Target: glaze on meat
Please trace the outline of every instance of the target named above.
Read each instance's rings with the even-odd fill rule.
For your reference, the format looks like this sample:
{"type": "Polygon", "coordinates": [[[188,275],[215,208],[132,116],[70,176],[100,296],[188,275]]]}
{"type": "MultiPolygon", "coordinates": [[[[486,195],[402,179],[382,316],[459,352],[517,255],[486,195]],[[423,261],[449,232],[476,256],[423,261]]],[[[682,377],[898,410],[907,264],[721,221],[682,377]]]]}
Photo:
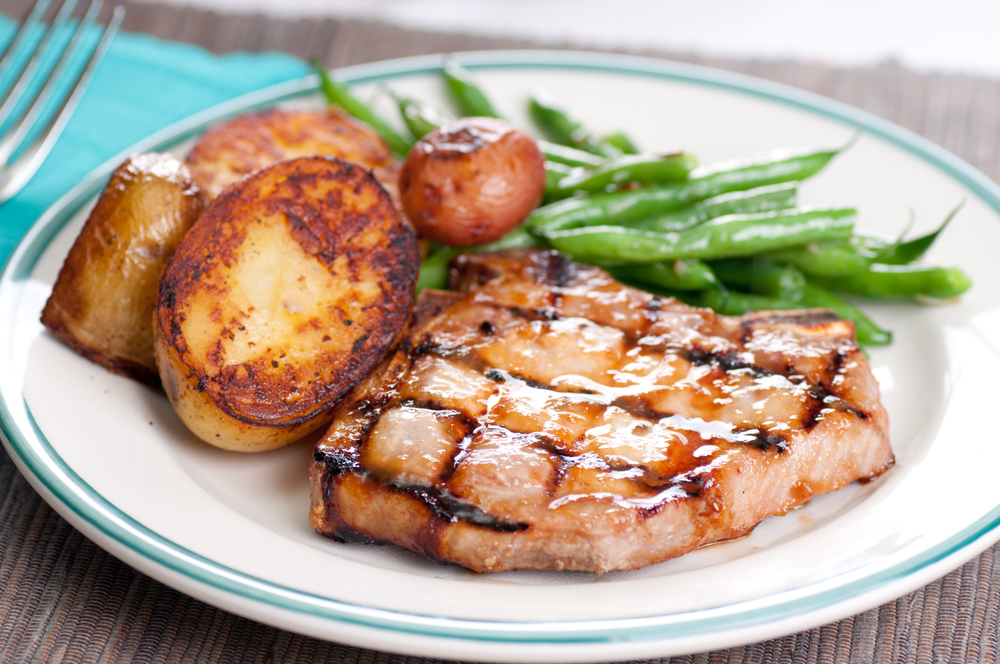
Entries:
{"type": "Polygon", "coordinates": [[[600,269],[574,263],[554,251],[524,251],[460,256],[452,270],[454,292],[422,292],[410,328],[391,356],[344,400],[327,435],[318,443],[311,466],[311,522],[318,532],[340,540],[388,542],[481,572],[517,569],[563,569],[599,572],[634,569],[678,556],[704,544],[743,536],[765,517],[781,514],[812,497],[882,473],[893,465],[887,418],[865,356],[857,349],[851,324],[824,310],[760,313],[728,318],[621,285],[600,269]]]}

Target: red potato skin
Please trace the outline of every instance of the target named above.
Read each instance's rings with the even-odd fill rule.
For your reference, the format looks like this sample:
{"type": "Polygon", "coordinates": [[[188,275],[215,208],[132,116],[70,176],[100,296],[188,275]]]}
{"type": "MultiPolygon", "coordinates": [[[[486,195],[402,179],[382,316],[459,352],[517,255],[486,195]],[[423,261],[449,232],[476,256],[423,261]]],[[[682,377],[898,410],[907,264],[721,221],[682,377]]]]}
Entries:
{"type": "Polygon", "coordinates": [[[449,123],[425,136],[411,150],[403,166],[399,181],[400,194],[405,212],[422,236],[453,246],[475,246],[497,240],[521,223],[541,201],[545,183],[544,158],[533,139],[522,130],[502,120],[491,118],[462,118],[449,123]]]}

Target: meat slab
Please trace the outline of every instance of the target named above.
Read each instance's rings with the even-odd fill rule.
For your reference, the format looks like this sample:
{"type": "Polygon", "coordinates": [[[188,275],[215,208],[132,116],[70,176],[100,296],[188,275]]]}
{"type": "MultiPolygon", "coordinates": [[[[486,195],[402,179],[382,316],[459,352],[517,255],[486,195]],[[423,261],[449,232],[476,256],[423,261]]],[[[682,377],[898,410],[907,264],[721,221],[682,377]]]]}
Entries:
{"type": "Polygon", "coordinates": [[[622,285],[598,268],[574,263],[554,251],[520,251],[459,256],[452,269],[453,292],[423,291],[408,329],[386,361],[340,405],[328,434],[317,444],[310,472],[312,492],[311,523],[319,533],[341,540],[390,543],[481,572],[520,569],[607,571],[635,569],[678,556],[704,544],[740,537],[762,520],[854,481],[874,478],[893,465],[886,414],[867,360],[855,343],[852,325],[826,310],[758,313],[728,318],[622,285]]]}

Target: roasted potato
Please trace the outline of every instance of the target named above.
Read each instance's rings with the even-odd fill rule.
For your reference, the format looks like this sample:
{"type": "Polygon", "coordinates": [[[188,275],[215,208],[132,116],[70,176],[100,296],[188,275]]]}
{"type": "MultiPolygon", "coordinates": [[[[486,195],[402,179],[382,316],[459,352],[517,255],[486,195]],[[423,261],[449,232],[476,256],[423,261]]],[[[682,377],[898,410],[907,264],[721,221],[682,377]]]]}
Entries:
{"type": "Polygon", "coordinates": [[[228,188],[191,229],[169,261],[160,282],[154,318],[156,356],[164,387],[179,416],[196,435],[213,445],[232,450],[259,451],[281,446],[323,425],[342,396],[378,362],[408,317],[420,261],[415,232],[401,217],[384,190],[366,169],[337,159],[312,157],[279,162],[256,172],[228,188]]]}
{"type": "MultiPolygon", "coordinates": [[[[360,165],[368,169],[391,166],[394,159],[389,147],[374,130],[337,109],[324,110],[291,110],[273,109],[241,115],[213,126],[202,135],[187,157],[196,181],[213,200],[228,186],[251,172],[280,160],[309,156],[332,156],[360,165]]],[[[393,178],[392,187],[396,175],[387,171],[393,178]]]]}
{"type": "Polygon", "coordinates": [[[471,117],[457,119],[427,134],[409,152],[399,177],[399,190],[404,211],[421,235],[454,246],[470,246],[488,243],[498,239],[520,224],[538,205],[544,193],[545,175],[544,158],[535,142],[527,133],[505,121],[494,118],[471,117]]]}
{"type": "Polygon", "coordinates": [[[132,156],[114,172],[66,258],[40,319],[51,332],[78,352],[114,372],[153,384],[159,384],[153,349],[152,314],[158,280],[165,262],[184,234],[200,216],[205,206],[187,168],[179,159],[167,154],[141,154],[132,156]]]}

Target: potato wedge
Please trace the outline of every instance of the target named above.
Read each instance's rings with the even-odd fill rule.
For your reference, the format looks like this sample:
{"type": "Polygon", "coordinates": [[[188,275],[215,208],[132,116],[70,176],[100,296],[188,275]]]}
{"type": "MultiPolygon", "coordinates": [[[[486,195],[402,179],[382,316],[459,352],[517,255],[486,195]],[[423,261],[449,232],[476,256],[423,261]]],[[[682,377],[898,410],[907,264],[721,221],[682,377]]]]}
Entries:
{"type": "Polygon", "coordinates": [[[337,109],[325,110],[291,110],[273,109],[241,115],[213,126],[204,133],[186,158],[197,181],[213,200],[228,186],[251,172],[280,160],[309,156],[332,156],[361,165],[368,169],[391,165],[393,161],[392,153],[381,137],[369,127],[337,109]]]}
{"type": "Polygon", "coordinates": [[[67,256],[42,313],[41,321],[51,332],[78,352],[114,372],[153,384],[159,384],[153,348],[152,314],[158,280],[168,257],[205,208],[202,197],[184,163],[172,155],[151,153],[131,156],[114,172],[67,256]]]}
{"type": "Polygon", "coordinates": [[[169,261],[160,283],[154,318],[156,356],[163,384],[179,416],[200,439],[226,449],[254,452],[279,447],[323,425],[342,396],[378,362],[408,317],[420,261],[415,232],[401,217],[384,190],[367,170],[335,158],[311,157],[279,162],[254,173],[227,189],[192,228],[169,261]]]}

